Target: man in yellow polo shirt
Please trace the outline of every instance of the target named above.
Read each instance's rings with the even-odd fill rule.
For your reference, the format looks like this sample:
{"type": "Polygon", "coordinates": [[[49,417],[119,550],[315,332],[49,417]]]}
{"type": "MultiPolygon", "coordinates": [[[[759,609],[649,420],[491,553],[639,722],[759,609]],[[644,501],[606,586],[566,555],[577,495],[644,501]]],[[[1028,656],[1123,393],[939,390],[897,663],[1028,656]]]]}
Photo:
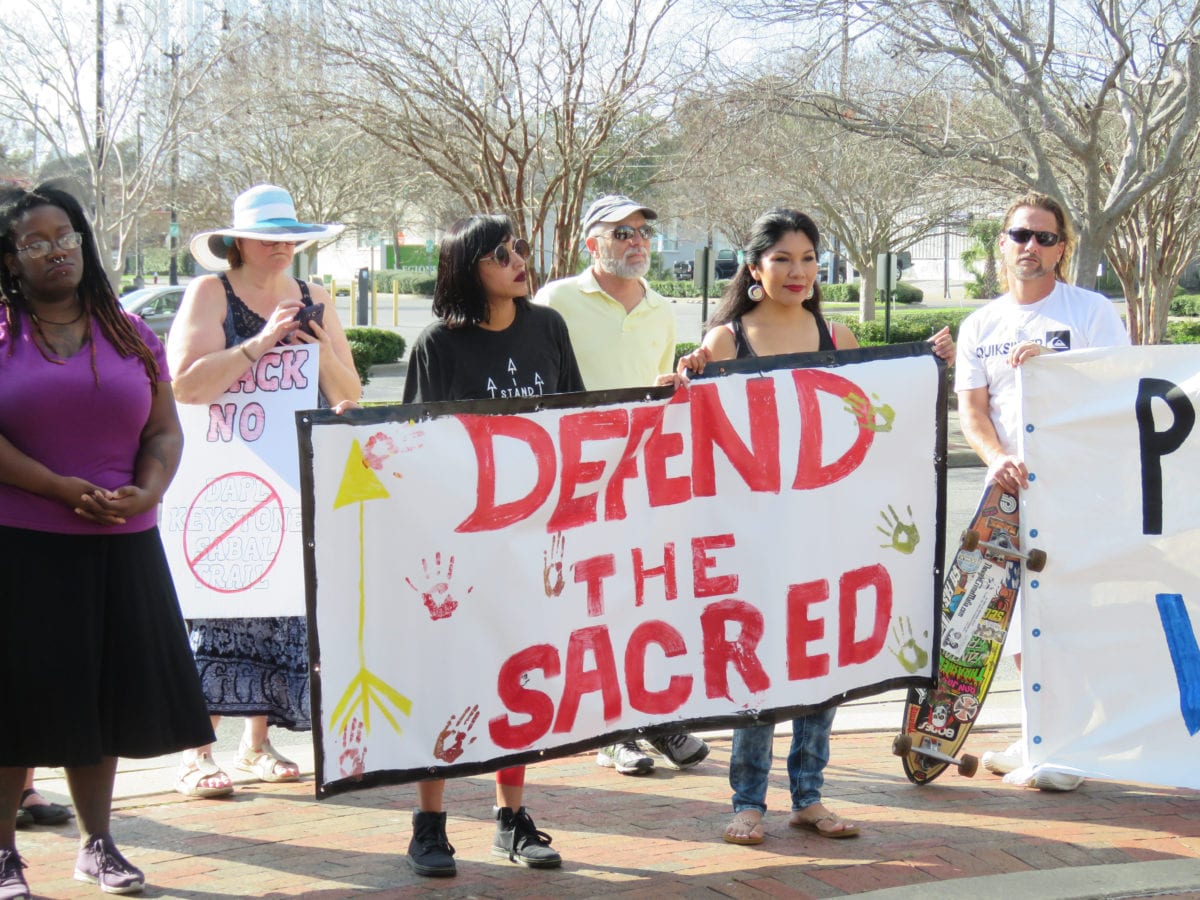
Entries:
{"type": "Polygon", "coordinates": [[[606,195],[593,202],[583,217],[582,232],[593,264],[579,275],[550,282],[539,291],[533,301],[555,308],[565,319],[585,386],[590,390],[651,386],[674,371],[675,317],[669,302],[650,288],[644,277],[649,269],[655,212],[623,195],[606,195]]]}
{"type": "MultiPolygon", "coordinates": [[[[650,266],[650,247],[657,213],[623,195],[607,195],[594,201],[583,216],[582,231],[593,264],[579,275],[550,282],[539,291],[533,301],[555,308],[565,319],[578,365],[588,391],[647,386],[673,381],[676,318],[669,302],[650,288],[644,277],[650,266]]],[[[701,762],[710,753],[706,742],[682,731],[646,742],[672,769],[686,769],[701,762]]],[[[652,773],[656,761],[641,750],[637,741],[625,741],[600,749],[596,762],[628,776],[652,773]]]]}

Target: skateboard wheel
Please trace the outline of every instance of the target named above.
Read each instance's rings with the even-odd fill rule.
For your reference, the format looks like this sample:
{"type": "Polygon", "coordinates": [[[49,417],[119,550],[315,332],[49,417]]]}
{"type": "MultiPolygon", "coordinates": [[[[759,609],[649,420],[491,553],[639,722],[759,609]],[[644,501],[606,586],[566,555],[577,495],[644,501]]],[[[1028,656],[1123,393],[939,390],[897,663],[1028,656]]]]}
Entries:
{"type": "Polygon", "coordinates": [[[965,753],[961,758],[958,764],[958,770],[961,775],[965,777],[972,777],[977,773],[979,762],[979,758],[965,753]]]}
{"type": "Polygon", "coordinates": [[[1029,571],[1036,572],[1042,572],[1047,561],[1047,557],[1045,552],[1039,549],[1030,549],[1026,562],[1026,567],[1029,571]]]}
{"type": "Polygon", "coordinates": [[[960,541],[961,549],[968,551],[973,551],[979,546],[979,535],[977,531],[969,529],[963,532],[960,541]]]}
{"type": "Polygon", "coordinates": [[[906,734],[899,734],[894,738],[892,746],[892,751],[894,755],[902,757],[906,755],[911,751],[912,745],[912,739],[910,735],[906,734]]]}

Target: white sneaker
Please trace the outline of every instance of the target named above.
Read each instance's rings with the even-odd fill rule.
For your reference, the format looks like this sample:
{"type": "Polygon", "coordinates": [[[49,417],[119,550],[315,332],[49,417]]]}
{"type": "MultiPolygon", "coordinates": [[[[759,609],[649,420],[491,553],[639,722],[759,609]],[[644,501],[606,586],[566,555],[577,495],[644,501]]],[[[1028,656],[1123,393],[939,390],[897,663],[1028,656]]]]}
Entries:
{"type": "Polygon", "coordinates": [[[1019,739],[1003,751],[989,751],[984,753],[981,758],[982,765],[990,772],[1000,775],[1005,775],[1019,768],[1023,764],[1022,743],[1019,739]]]}
{"type": "Polygon", "coordinates": [[[655,765],[654,760],[640,751],[635,741],[625,741],[603,748],[598,752],[596,760],[598,766],[614,768],[622,775],[641,775],[653,773],[655,765]]]}
{"type": "Polygon", "coordinates": [[[1065,792],[1075,790],[1085,781],[1082,776],[1056,771],[1040,771],[1029,780],[1029,785],[1040,790],[1065,792]]]}

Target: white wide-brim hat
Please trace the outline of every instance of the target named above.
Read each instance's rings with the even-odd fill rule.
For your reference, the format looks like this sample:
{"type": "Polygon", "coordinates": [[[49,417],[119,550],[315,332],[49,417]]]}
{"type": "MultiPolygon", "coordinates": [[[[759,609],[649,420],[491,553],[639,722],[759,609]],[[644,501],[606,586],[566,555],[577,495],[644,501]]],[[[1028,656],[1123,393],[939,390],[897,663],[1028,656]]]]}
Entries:
{"type": "Polygon", "coordinates": [[[227,257],[234,238],[283,241],[295,243],[297,253],[314,242],[336,237],[346,226],[339,224],[311,224],[299,222],[291,195],[284,189],[273,185],[261,184],[248,189],[236,198],[233,204],[233,224],[231,228],[199,233],[191,239],[189,247],[192,256],[201,266],[210,271],[221,271],[229,268],[227,257]]]}

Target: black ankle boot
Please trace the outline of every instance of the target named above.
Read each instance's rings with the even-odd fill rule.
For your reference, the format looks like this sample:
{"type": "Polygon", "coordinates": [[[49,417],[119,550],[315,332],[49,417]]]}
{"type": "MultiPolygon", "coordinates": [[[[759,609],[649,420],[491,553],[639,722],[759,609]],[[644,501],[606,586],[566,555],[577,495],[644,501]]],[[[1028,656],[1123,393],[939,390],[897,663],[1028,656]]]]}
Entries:
{"type": "Polygon", "coordinates": [[[506,857],[515,862],[534,868],[552,868],[561,866],[561,856],[550,847],[552,839],[548,834],[537,830],[532,819],[522,805],[515,813],[510,807],[496,808],[497,827],[492,850],[493,855],[506,857]]]}
{"type": "Polygon", "coordinates": [[[455,848],[449,843],[446,833],[446,812],[433,813],[415,810],[413,814],[413,832],[408,849],[407,862],[416,874],[424,876],[443,877],[453,876],[457,873],[454,857],[455,848]]]}

